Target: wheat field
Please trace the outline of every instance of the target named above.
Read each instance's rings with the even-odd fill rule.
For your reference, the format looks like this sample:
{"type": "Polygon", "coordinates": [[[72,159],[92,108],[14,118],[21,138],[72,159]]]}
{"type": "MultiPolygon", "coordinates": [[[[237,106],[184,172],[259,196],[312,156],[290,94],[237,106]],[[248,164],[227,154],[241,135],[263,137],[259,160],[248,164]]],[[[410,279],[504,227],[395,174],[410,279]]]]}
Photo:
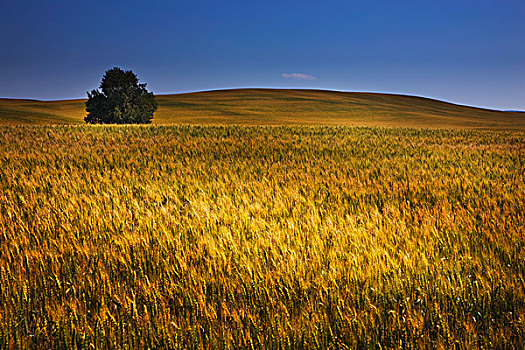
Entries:
{"type": "Polygon", "coordinates": [[[518,348],[525,342],[525,133],[517,132],[465,131],[335,127],[151,126],[3,126],[0,131],[0,348],[5,349],[176,349],[267,349],[518,348]]]}
{"type": "MultiPolygon", "coordinates": [[[[376,93],[328,91],[324,90],[286,89],[235,89],[231,90],[204,91],[192,93],[156,96],[159,106],[152,122],[158,125],[171,125],[175,124],[200,125],[292,126],[297,125],[391,127],[445,129],[520,131],[525,131],[525,113],[499,111],[458,105],[423,97],[376,93]]],[[[85,110],[85,100],[44,101],[5,99],[0,98],[0,125],[47,125],[84,124],[85,110]]]]}

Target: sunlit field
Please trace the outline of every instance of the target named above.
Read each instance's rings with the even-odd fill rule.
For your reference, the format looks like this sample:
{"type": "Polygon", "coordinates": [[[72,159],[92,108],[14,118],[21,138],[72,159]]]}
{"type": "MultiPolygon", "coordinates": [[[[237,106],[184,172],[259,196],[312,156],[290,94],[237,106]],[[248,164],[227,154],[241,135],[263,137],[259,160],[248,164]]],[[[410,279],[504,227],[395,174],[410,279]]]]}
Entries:
{"type": "MultiPolygon", "coordinates": [[[[158,125],[170,125],[177,124],[270,126],[317,125],[383,127],[398,127],[444,129],[525,131],[525,113],[507,112],[462,106],[422,97],[372,93],[325,91],[321,90],[251,89],[235,89],[157,96],[159,108],[151,122],[158,125]]],[[[20,125],[83,124],[86,113],[84,100],[45,101],[0,99],[0,125],[20,125]]]]}
{"type": "Polygon", "coordinates": [[[150,348],[217,349],[237,348],[372,349],[387,348],[520,348],[525,342],[525,133],[517,132],[463,131],[337,127],[149,126],[3,126],[0,132],[0,348],[100,349],[105,348],[145,349],[150,348]]]}

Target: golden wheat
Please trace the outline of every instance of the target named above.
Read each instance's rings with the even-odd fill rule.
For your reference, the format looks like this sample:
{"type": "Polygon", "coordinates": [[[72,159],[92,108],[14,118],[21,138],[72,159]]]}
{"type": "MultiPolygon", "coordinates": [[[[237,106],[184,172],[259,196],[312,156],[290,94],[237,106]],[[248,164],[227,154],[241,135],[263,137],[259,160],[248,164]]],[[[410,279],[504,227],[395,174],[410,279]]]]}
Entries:
{"type": "Polygon", "coordinates": [[[334,127],[262,127],[136,126],[20,127],[0,127],[0,348],[381,348],[512,348],[523,344],[525,313],[525,134],[516,133],[334,127]]]}

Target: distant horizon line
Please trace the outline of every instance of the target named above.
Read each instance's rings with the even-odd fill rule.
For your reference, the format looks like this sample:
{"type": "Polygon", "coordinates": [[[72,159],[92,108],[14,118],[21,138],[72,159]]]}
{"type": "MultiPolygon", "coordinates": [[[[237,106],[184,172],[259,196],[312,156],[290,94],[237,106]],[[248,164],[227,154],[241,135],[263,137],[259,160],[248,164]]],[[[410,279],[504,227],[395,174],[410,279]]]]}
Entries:
{"type": "MultiPolygon", "coordinates": [[[[450,104],[458,106],[467,107],[485,110],[514,113],[525,113],[525,110],[513,109],[499,109],[488,107],[478,106],[454,102],[429,96],[395,92],[364,91],[352,90],[338,90],[318,88],[278,87],[229,87],[225,88],[221,88],[204,90],[194,90],[179,92],[158,93],[154,93],[155,96],[162,96],[179,95],[199,93],[228,91],[243,90],[286,90],[309,91],[341,93],[353,93],[370,94],[387,95],[411,97],[426,99],[450,104]]],[[[87,100],[87,97],[78,97],[58,99],[41,99],[22,97],[0,97],[0,99],[7,100],[20,100],[42,102],[55,102],[72,101],[87,100]]]]}

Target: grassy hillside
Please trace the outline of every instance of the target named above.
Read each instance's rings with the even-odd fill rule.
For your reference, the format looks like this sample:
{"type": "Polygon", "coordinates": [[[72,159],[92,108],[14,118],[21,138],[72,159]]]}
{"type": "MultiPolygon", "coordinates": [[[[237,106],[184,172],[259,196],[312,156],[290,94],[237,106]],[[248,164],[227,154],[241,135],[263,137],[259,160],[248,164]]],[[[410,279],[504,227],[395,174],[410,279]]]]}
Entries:
{"type": "Polygon", "coordinates": [[[47,101],[12,99],[0,99],[0,125],[35,124],[33,125],[46,124],[76,124],[83,123],[83,118],[85,113],[84,100],[47,101]]]}
{"type": "MultiPolygon", "coordinates": [[[[520,130],[525,130],[525,114],[519,113],[495,111],[456,105],[429,99],[409,96],[366,93],[351,93],[311,90],[240,89],[157,96],[160,107],[154,118],[154,124],[231,124],[254,125],[337,125],[403,127],[520,130]]],[[[84,100],[57,101],[45,102],[29,100],[18,100],[0,99],[0,124],[74,124],[83,123],[84,111],[84,100]]]]}
{"type": "Polygon", "coordinates": [[[496,132],[332,127],[138,126],[8,127],[0,129],[0,348],[20,349],[416,349],[520,349],[525,342],[525,162],[525,139],[522,132],[496,132]]]}

